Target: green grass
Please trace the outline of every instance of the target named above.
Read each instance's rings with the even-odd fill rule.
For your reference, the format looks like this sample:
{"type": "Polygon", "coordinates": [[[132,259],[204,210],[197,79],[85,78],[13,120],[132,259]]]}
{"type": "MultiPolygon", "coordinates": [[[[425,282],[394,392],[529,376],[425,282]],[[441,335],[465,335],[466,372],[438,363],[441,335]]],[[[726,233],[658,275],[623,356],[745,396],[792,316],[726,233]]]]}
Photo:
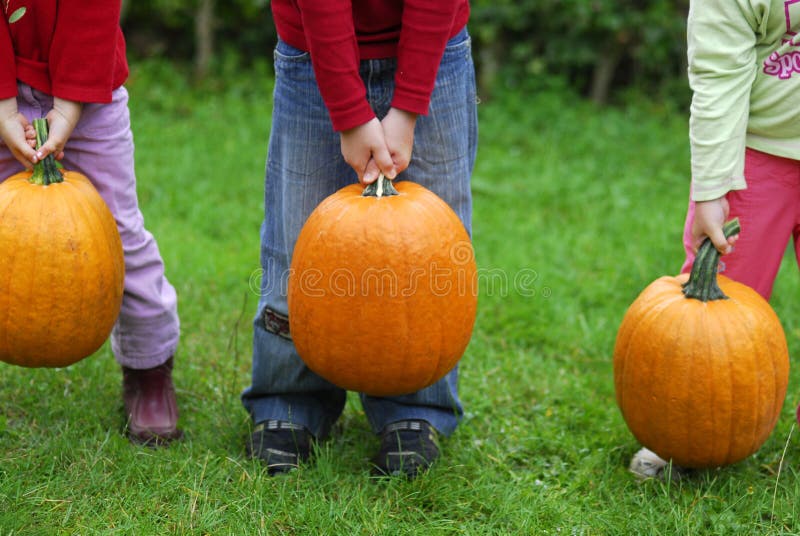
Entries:
{"type": "MultiPolygon", "coordinates": [[[[680,483],[638,482],[627,472],[627,462],[639,447],[622,420],[614,400],[611,357],[617,327],[630,301],[655,277],[677,272],[682,260],[681,235],[688,185],[688,152],[685,115],[652,105],[600,110],[562,93],[512,94],[481,104],[481,144],[474,180],[475,206],[474,239],[482,280],[479,313],[473,339],[461,364],[461,392],[467,414],[461,427],[443,445],[443,458],[429,473],[412,482],[372,479],[367,462],[377,444],[353,395],[330,441],[321,444],[316,463],[283,477],[269,478],[259,463],[246,459],[243,445],[250,425],[237,397],[249,381],[251,321],[257,300],[249,285],[257,273],[263,173],[269,127],[270,83],[263,68],[229,83],[197,89],[184,84],[163,66],[135,66],[130,84],[140,197],[147,224],[159,241],[170,278],[179,292],[183,337],[175,373],[186,440],[162,451],[131,447],[124,436],[119,371],[108,349],[65,370],[40,370],[0,366],[0,534],[351,534],[355,535],[452,534],[800,534],[796,501],[800,495],[797,473],[798,445],[792,412],[798,401],[798,383],[793,375],[784,410],[775,432],[757,454],[734,466],[706,472],[680,483]]],[[[798,350],[798,279],[793,259],[787,257],[772,301],[784,323],[792,355],[798,350]]]]}

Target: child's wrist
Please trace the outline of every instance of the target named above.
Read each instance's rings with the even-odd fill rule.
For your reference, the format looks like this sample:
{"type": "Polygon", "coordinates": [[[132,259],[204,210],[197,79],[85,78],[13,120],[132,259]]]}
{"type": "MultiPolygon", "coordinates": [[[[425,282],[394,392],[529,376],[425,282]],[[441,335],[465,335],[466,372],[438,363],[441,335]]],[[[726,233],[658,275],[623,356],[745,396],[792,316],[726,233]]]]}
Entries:
{"type": "Polygon", "coordinates": [[[392,107],[391,109],[405,118],[410,121],[415,122],[420,114],[406,110],[400,108],[392,107]]]}
{"type": "Polygon", "coordinates": [[[18,107],[16,97],[13,97],[5,99],[0,99],[0,120],[5,120],[13,117],[18,114],[18,107]]]}
{"type": "Polygon", "coordinates": [[[64,118],[71,127],[74,127],[79,121],[82,111],[83,104],[81,102],[68,100],[56,97],[54,99],[53,110],[64,118]]]}

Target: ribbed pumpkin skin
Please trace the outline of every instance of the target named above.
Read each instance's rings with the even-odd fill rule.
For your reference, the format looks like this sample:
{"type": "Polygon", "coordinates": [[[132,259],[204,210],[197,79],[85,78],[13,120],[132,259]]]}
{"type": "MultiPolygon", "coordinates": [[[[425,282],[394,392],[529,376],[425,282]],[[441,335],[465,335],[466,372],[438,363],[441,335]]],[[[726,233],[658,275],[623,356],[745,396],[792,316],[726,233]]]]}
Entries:
{"type": "Polygon", "coordinates": [[[438,197],[420,185],[407,181],[394,181],[400,195],[380,197],[361,197],[362,187],[356,184],[343,188],[323,201],[310,216],[300,234],[294,249],[288,289],[290,331],[298,353],[311,370],[340,387],[377,396],[399,395],[416,391],[439,380],[457,364],[470,339],[477,309],[476,267],[470,240],[463,225],[451,208],[438,197]]]}
{"type": "Polygon", "coordinates": [[[124,264],[122,246],[114,218],[93,185],[81,174],[65,171],[63,182],[43,186],[29,183],[31,172],[18,173],[0,184],[0,361],[27,367],[64,367],[92,354],[105,342],[118,316],[123,292],[124,264]]]}
{"type": "Polygon", "coordinates": [[[627,425],[640,443],[663,458],[684,467],[697,468],[715,467],[735,463],[756,452],[768,437],[776,424],[786,394],[789,366],[787,345],[780,321],[768,303],[751,288],[723,276],[718,276],[719,287],[730,299],[705,302],[684,297],[680,288],[689,276],[682,275],[675,277],[663,277],[650,284],[630,306],[619,329],[614,352],[614,375],[617,401],[627,425]]]}

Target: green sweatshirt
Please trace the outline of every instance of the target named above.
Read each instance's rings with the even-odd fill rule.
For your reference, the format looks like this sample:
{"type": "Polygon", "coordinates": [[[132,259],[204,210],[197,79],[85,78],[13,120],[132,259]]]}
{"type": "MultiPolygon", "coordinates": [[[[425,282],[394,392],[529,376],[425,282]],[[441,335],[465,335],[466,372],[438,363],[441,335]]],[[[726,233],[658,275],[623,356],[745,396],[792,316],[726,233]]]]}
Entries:
{"type": "Polygon", "coordinates": [[[699,201],[717,199],[729,191],[747,188],[744,177],[744,150],[748,147],[774,155],[800,160],[800,30],[800,0],[691,0],[687,28],[688,42],[689,80],[693,93],[690,122],[692,177],[692,200],[699,201]]]}

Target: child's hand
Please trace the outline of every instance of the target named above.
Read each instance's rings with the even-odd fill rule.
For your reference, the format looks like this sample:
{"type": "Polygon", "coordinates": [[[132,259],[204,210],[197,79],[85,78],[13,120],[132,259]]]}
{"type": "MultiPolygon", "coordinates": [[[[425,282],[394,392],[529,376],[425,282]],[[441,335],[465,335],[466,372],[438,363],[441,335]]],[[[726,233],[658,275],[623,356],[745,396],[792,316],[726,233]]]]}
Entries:
{"type": "Polygon", "coordinates": [[[63,149],[73,130],[79,121],[82,111],[82,104],[79,102],[62,99],[55,97],[53,107],[46,116],[48,122],[49,132],[47,141],[40,147],[35,156],[34,162],[43,159],[49,154],[54,154],[57,160],[63,158],[63,149]]]}
{"type": "Polygon", "coordinates": [[[725,196],[714,200],[698,202],[695,203],[694,219],[692,227],[692,234],[695,241],[694,246],[696,250],[705,238],[709,237],[716,248],[723,255],[731,252],[736,241],[739,235],[734,235],[726,239],[722,230],[724,222],[728,219],[729,205],[725,196]]]}
{"type": "Polygon", "coordinates": [[[32,126],[24,116],[18,112],[16,97],[0,100],[0,137],[6,144],[16,159],[27,169],[31,169],[35,159],[35,132],[32,126]]]}
{"type": "Polygon", "coordinates": [[[394,178],[397,173],[387,146],[382,127],[377,117],[368,122],[341,133],[341,151],[346,162],[356,171],[359,181],[363,184],[368,184],[375,181],[380,173],[390,179],[394,178]]]}
{"type": "Polygon", "coordinates": [[[381,122],[386,142],[388,148],[396,170],[398,174],[404,171],[408,168],[410,161],[413,147],[415,123],[417,118],[417,114],[394,108],[390,108],[390,110],[381,122]]]}

